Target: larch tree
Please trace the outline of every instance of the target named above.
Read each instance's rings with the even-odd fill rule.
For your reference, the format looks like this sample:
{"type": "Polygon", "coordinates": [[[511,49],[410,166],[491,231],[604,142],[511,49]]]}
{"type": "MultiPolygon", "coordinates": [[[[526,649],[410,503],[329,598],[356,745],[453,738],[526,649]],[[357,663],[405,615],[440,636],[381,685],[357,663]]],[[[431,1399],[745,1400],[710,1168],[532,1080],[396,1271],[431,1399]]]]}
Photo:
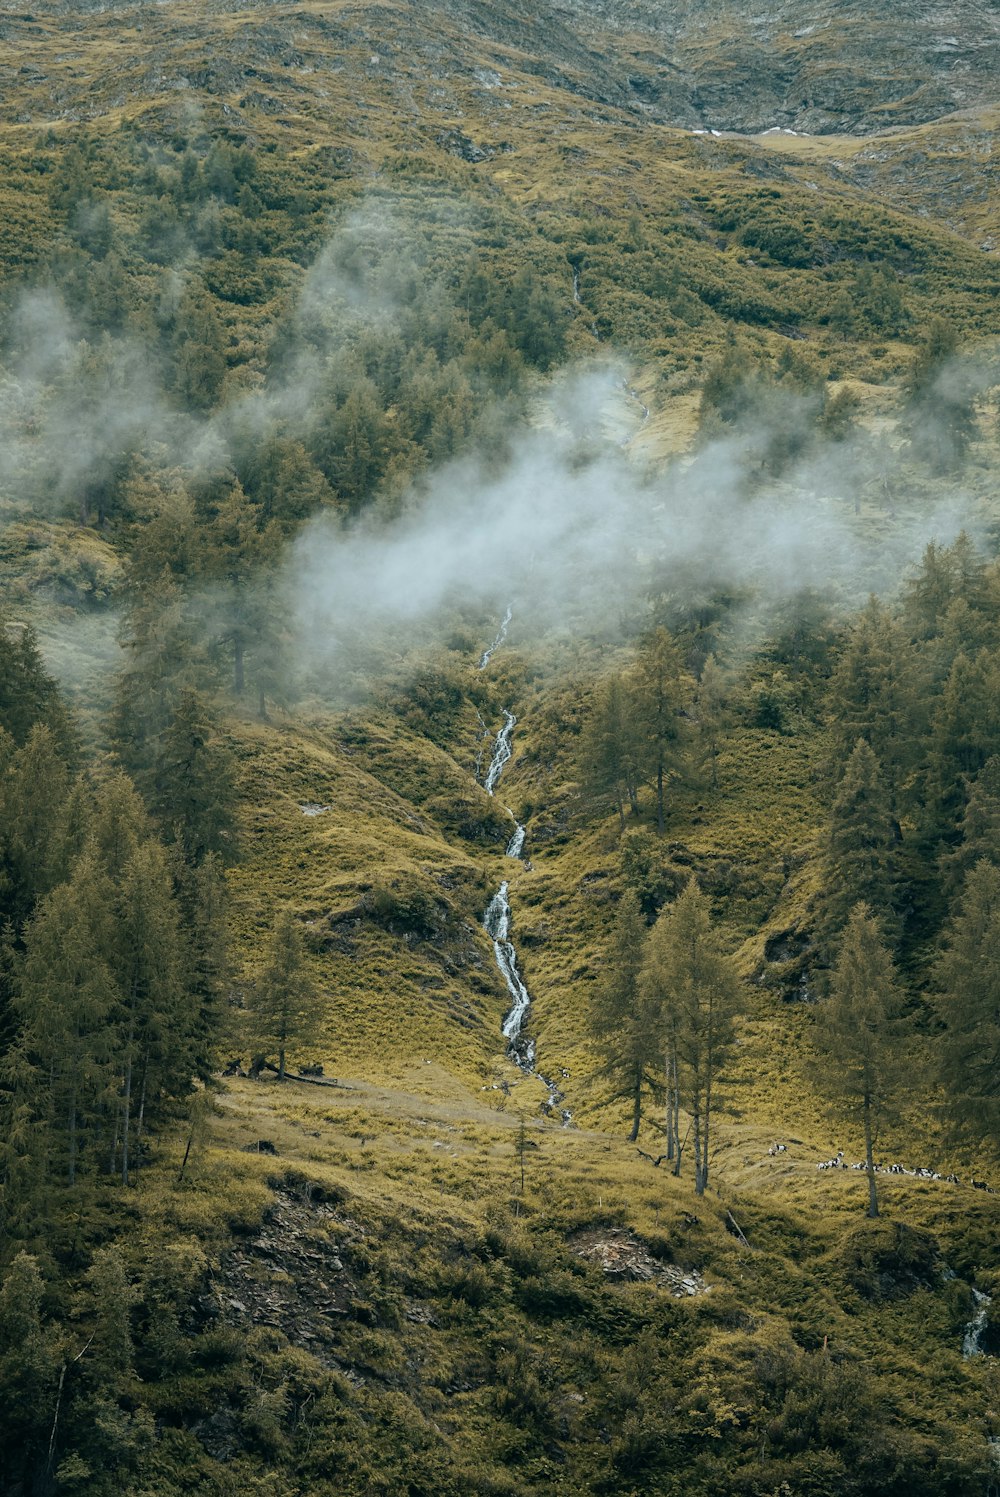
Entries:
{"type": "Polygon", "coordinates": [[[612,676],[598,688],[592,708],[581,736],[579,756],[581,778],[586,793],[596,800],[609,802],[617,810],[622,831],[625,826],[624,802],[627,797],[633,813],[638,815],[637,782],[637,743],[628,688],[619,676],[612,676]]]}
{"type": "Polygon", "coordinates": [[[644,640],[633,676],[635,721],[642,769],[655,785],[658,832],[662,835],[665,829],[665,796],[667,781],[678,771],[682,730],[681,712],[688,695],[680,652],[666,628],[657,628],[644,640]]]}
{"type": "Polygon", "coordinates": [[[314,1034],[322,1013],[321,995],[307,966],[301,930],[293,914],[285,909],[276,918],[268,944],[264,966],[253,985],[252,1021],[255,1040],[271,1053],[278,1053],[278,1081],[285,1079],[287,1049],[292,1044],[310,1039],[314,1034]]]}
{"type": "MultiPolygon", "coordinates": [[[[709,902],[693,877],[676,901],[662,911],[648,939],[641,981],[646,1002],[655,1007],[669,1076],[673,1079],[676,1110],[682,1108],[690,1117],[695,1166],[695,1191],[703,1195],[709,1178],[713,1113],[717,1105],[716,1081],[732,1053],[740,1004],[740,978],[733,958],[727,954],[712,923],[709,902]]],[[[677,1131],[675,1119],[668,1126],[677,1131]]]]}
{"type": "Polygon", "coordinates": [[[1000,867],[983,859],[971,869],[944,935],[943,947],[934,966],[935,1010],[943,1030],[936,1044],[939,1075],[951,1120],[974,1136],[995,1140],[1000,1134],[1000,867]]]}
{"type": "Polygon", "coordinates": [[[905,679],[906,663],[910,655],[904,635],[886,608],[873,596],[853,625],[839,654],[826,691],[834,767],[841,768],[849,761],[859,739],[865,740],[878,759],[886,782],[891,814],[898,815],[897,802],[912,739],[913,695],[905,679]]]}
{"type": "Polygon", "coordinates": [[[851,911],[839,945],[828,994],[817,1013],[816,1034],[819,1054],[816,1069],[816,1081],[835,1109],[860,1124],[864,1135],[870,1218],[879,1215],[874,1157],[878,1134],[901,1087],[905,1072],[899,1056],[900,1024],[904,996],[898,984],[891,952],[882,938],[880,924],[867,905],[858,902],[851,911]]]}
{"type": "Polygon", "coordinates": [[[891,810],[889,795],[876,755],[864,739],[858,740],[845,769],[832,806],[824,853],[824,888],[818,922],[821,945],[831,953],[854,905],[864,900],[882,920],[893,920],[898,896],[897,850],[897,829],[891,810]]]}
{"type": "Polygon", "coordinates": [[[710,652],[703,665],[694,696],[694,717],[697,725],[702,755],[708,767],[709,786],[714,792],[718,787],[718,760],[721,741],[729,721],[727,707],[729,684],[725,673],[719,666],[714,655],[710,652]]]}
{"type": "Polygon", "coordinates": [[[73,1186],[83,1166],[93,1166],[100,1130],[110,1114],[115,1085],[114,1055],[117,1038],[114,1016],[121,1002],[108,961],[113,900],[113,886],[92,859],[84,858],[77,863],[71,879],[54,890],[40,904],[25,933],[25,952],[16,1004],[23,1030],[14,1055],[15,1089],[29,1087],[37,1123],[33,1147],[39,1157],[39,1184],[50,1174],[73,1186]]]}
{"type": "Polygon", "coordinates": [[[949,894],[954,894],[977,863],[984,859],[991,864],[1000,864],[1000,756],[992,755],[971,783],[961,826],[961,839],[958,846],[942,855],[940,862],[944,884],[949,894]]]}
{"type": "Polygon", "coordinates": [[[640,981],[647,930],[636,895],[627,889],[620,898],[591,1017],[592,1029],[605,1058],[603,1073],[614,1078],[617,1096],[628,1098],[633,1109],[629,1140],[634,1143],[639,1134],[644,1093],[654,1088],[661,1048],[654,1012],[640,981]]]}

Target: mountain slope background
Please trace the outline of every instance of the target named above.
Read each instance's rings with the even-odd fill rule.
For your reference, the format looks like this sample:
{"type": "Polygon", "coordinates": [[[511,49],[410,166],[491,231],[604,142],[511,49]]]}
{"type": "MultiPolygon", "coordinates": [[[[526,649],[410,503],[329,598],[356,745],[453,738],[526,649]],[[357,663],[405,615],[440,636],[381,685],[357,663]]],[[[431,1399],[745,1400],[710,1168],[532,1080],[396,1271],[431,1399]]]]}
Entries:
{"type": "MultiPolygon", "coordinates": [[[[21,1151],[25,1077],[45,1068],[19,1035],[35,930],[22,909],[23,761],[6,757],[4,971],[4,1332],[0,1374],[21,1459],[0,1480],[8,1492],[984,1493],[995,1483],[997,1196],[970,1183],[1000,1183],[995,1136],[954,1132],[935,1058],[934,963],[969,849],[994,845],[963,816],[992,753],[996,596],[996,6],[816,6],[488,5],[442,5],[48,6],[2,14],[3,351],[0,563],[9,633],[31,623],[77,725],[66,763],[98,787],[123,764],[141,791],[183,900],[210,843],[226,864],[228,949],[210,1043],[161,1106],[128,1185],[115,1183],[118,1107],[95,1091],[79,1178],[65,1180],[57,1134],[47,1158],[21,1151]],[[865,1220],[865,1176],[816,1166],[863,1150],[858,1120],[831,1115],[816,1070],[828,834],[854,713],[886,755],[896,799],[899,959],[909,998],[903,1090],[879,1154],[945,1178],[882,1176],[883,1219],[865,1220]],[[696,874],[743,979],[745,1015],[724,1084],[708,1195],[668,1173],[659,1102],[647,1100],[636,1151],[591,1025],[620,895],[633,888],[651,921],[696,874]],[[656,626],[672,631],[682,700],[662,836],[648,774],[624,822],[590,773],[586,744],[609,681],[630,679],[656,626]],[[231,1073],[277,1057],[255,1007],[276,910],[293,912],[320,1009],[288,1045],[293,1079],[231,1073]],[[506,877],[540,1076],[515,1066],[500,1034],[509,999],[481,921],[506,877]],[[842,685],[874,590],[892,669],[861,708],[842,685]],[[482,781],[505,710],[517,714],[513,756],[492,799],[482,781]],[[525,865],[505,859],[509,807],[527,831],[525,865]],[[484,669],[478,662],[511,605],[511,632],[484,669]],[[716,709],[703,686],[709,656],[724,673],[716,709]]],[[[42,819],[70,844],[84,818],[79,793],[42,819]]]]}

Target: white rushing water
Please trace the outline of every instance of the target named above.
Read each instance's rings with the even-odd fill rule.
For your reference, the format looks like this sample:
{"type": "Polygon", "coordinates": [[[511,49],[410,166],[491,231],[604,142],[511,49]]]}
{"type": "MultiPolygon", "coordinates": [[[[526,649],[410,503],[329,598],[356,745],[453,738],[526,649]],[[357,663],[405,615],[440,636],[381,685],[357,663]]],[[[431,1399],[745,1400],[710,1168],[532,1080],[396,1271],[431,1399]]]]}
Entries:
{"type": "Polygon", "coordinates": [[[489,795],[493,795],[501,775],[513,752],[512,743],[513,732],[517,719],[510,711],[504,710],[504,724],[494,742],[492,758],[484,783],[484,787],[489,795]]]}
{"type": "Polygon", "coordinates": [[[485,669],[490,662],[494,653],[502,646],[506,639],[508,630],[512,617],[512,608],[508,606],[496,636],[490,645],[483,653],[479,661],[479,670],[485,669]]]}
{"type": "Polygon", "coordinates": [[[505,880],[488,905],[484,917],[484,926],[493,940],[495,957],[498,968],[504,978],[512,1004],[502,1024],[502,1032],[508,1043],[508,1053],[518,1066],[529,1072],[533,1071],[535,1056],[534,1042],[523,1033],[524,1022],[531,1003],[530,996],[519,974],[515,949],[509,939],[510,911],[508,896],[509,884],[505,880]]]}
{"type": "MultiPolygon", "coordinates": [[[[503,1021],[502,1032],[507,1042],[507,1054],[514,1063],[527,1074],[538,1078],[547,1091],[547,1107],[553,1111],[563,1099],[563,1094],[555,1084],[535,1068],[536,1050],[534,1041],[524,1030],[531,1003],[531,997],[520,975],[515,947],[510,939],[511,910],[509,900],[509,882],[505,879],[485,910],[483,925],[493,942],[495,959],[511,1000],[511,1006],[503,1021]]],[[[501,776],[513,753],[513,733],[518,719],[508,709],[504,709],[504,724],[494,740],[491,759],[483,786],[492,797],[501,776]]],[[[510,808],[506,808],[516,826],[505,850],[505,857],[522,862],[526,828],[516,820],[510,808]]],[[[480,669],[485,669],[495,652],[505,641],[513,610],[508,607],[496,638],[480,659],[480,669]]],[[[571,1120],[571,1112],[562,1110],[562,1120],[567,1126],[571,1120]]]]}
{"type": "Polygon", "coordinates": [[[966,1328],[963,1339],[962,1353],[964,1358],[968,1359],[984,1355],[982,1339],[987,1327],[991,1297],[974,1288],[972,1292],[974,1299],[974,1317],[966,1328]]]}

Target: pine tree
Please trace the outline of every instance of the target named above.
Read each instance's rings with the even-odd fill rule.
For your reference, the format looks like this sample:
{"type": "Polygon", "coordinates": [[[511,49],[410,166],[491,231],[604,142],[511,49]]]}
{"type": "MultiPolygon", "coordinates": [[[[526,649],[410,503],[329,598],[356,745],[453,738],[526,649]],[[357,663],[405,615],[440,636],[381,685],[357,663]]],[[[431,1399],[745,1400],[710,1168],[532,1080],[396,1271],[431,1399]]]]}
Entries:
{"type": "MultiPolygon", "coordinates": [[[[279,626],[278,594],[271,584],[281,541],[280,528],[274,521],[266,525],[261,509],[247,498],[241,486],[236,482],[219,505],[203,536],[202,575],[210,581],[216,645],[231,655],[234,693],[239,698],[245,691],[248,661],[252,670],[258,656],[271,662],[279,626]]],[[[275,675],[274,665],[257,679],[260,715],[264,716],[264,678],[270,685],[275,675]]]]}
{"type": "Polygon", "coordinates": [[[620,677],[612,676],[595,691],[593,706],[582,733],[579,754],[580,773],[585,791],[595,801],[607,801],[617,809],[621,829],[625,827],[624,802],[627,796],[634,814],[638,814],[637,783],[637,764],[638,748],[630,692],[620,677]]]}
{"type": "Polygon", "coordinates": [[[865,903],[857,903],[851,911],[840,942],[829,993],[818,1012],[816,1028],[819,1053],[815,1080],[838,1110],[860,1123],[864,1134],[870,1217],[879,1216],[874,1151],[881,1123],[887,1118],[904,1077],[899,1055],[899,1021],[905,996],[897,985],[891,953],[882,939],[880,926],[865,903]]]}
{"type": "MultiPolygon", "coordinates": [[[[648,939],[641,980],[644,999],[655,1011],[678,1107],[683,1107],[690,1117],[695,1164],[695,1190],[703,1195],[709,1178],[712,1118],[717,1104],[716,1083],[730,1055],[735,1038],[735,1019],[740,1007],[740,984],[735,962],[725,952],[711,921],[709,904],[693,877],[675,903],[662,911],[648,939]]],[[[680,1159],[678,1151],[676,1167],[679,1173],[680,1159]]]]}
{"type": "Polygon", "coordinates": [[[144,1127],[148,1125],[163,1094],[181,1095],[188,1090],[194,1070],[196,1016],[183,990],[180,931],[166,855],[157,843],[149,838],[134,850],[123,870],[116,894],[116,917],[110,965],[121,1000],[116,1068],[120,1077],[119,1100],[110,1155],[112,1169],[120,1163],[121,1182],[129,1184],[133,1158],[139,1157],[144,1127]]]}
{"type": "Polygon", "coordinates": [[[168,840],[178,843],[188,864],[198,865],[211,853],[226,859],[232,858],[236,844],[233,810],[235,796],[232,755],[218,735],[208,701],[194,690],[185,690],[168,723],[156,742],[153,762],[148,775],[150,786],[147,799],[168,840]]]}
{"type": "Polygon", "coordinates": [[[51,1176],[74,1186],[82,1168],[96,1168],[97,1139],[113,1110],[115,1052],[119,1040],[113,1020],[121,1002],[107,958],[114,889],[92,859],[84,858],[76,866],[70,879],[44,898],[25,933],[25,956],[15,1005],[23,1028],[9,1068],[15,1080],[14,1105],[26,1098],[38,1122],[32,1146],[40,1178],[51,1176]]]}
{"type": "Polygon", "coordinates": [[[6,913],[18,930],[27,918],[38,901],[65,878],[68,870],[67,824],[60,815],[71,795],[70,772],[55,735],[47,725],[39,723],[32,728],[21,750],[7,756],[6,773],[0,783],[0,849],[9,886],[5,901],[6,913]]]}
{"type": "Polygon", "coordinates": [[[839,770],[847,763],[859,739],[866,741],[879,759],[887,784],[892,812],[896,815],[901,783],[912,752],[913,695],[906,679],[906,664],[910,653],[904,636],[885,607],[873,596],[850,630],[832,674],[827,691],[833,765],[839,770]]]}
{"type": "Polygon", "coordinates": [[[613,1076],[617,1087],[616,1096],[628,1097],[632,1104],[632,1122],[629,1140],[634,1142],[639,1135],[643,1094],[654,1086],[653,1073],[661,1048],[653,1014],[640,984],[647,928],[634,892],[626,890],[620,898],[591,1017],[593,1032],[606,1059],[603,1074],[613,1076]]]}
{"type": "Polygon", "coordinates": [[[844,772],[833,803],[825,846],[823,892],[818,922],[820,941],[828,953],[834,948],[850,912],[859,901],[864,901],[878,917],[894,926],[899,894],[897,863],[897,832],[880,766],[872,748],[859,738],[844,772]]]}
{"type": "Polygon", "coordinates": [[[907,384],[907,415],[913,451],[938,473],[952,472],[960,466],[977,429],[975,409],[975,386],[971,373],[958,358],[958,340],[954,328],[941,318],[933,318],[928,325],[925,336],[914,358],[907,384]]]}
{"type": "Polygon", "coordinates": [[[709,785],[712,790],[718,789],[718,761],[721,739],[727,727],[729,716],[727,708],[729,685],[725,674],[717,664],[714,654],[710,653],[705,659],[694,696],[694,717],[697,725],[702,753],[709,767],[709,785]]]}
{"type": "Polygon", "coordinates": [[[35,725],[42,723],[48,726],[63,753],[70,753],[74,747],[72,731],[55,682],[45,667],[35,631],[30,625],[0,622],[0,727],[11,735],[17,745],[22,747],[35,725]]]}
{"type": "Polygon", "coordinates": [[[985,649],[972,659],[960,652],[955,659],[932,718],[927,753],[926,787],[927,835],[954,842],[965,805],[968,782],[980,772],[987,760],[1000,750],[1000,658],[985,649]]]}
{"type": "Polygon", "coordinates": [[[6,1492],[42,1491],[59,1380],[60,1350],[57,1334],[43,1324],[42,1311],[44,1285],[37,1258],[23,1251],[17,1254],[7,1271],[0,1294],[0,1398],[4,1412],[5,1455],[2,1481],[6,1492]]]}
{"type": "Polygon", "coordinates": [[[947,1109],[953,1121],[976,1137],[995,1141],[1000,1134],[1000,867],[983,859],[970,871],[944,936],[943,947],[934,966],[935,1008],[944,1031],[936,1043],[939,1075],[947,1109]]]}
{"type": "Polygon", "coordinates": [[[656,786],[657,830],[662,835],[665,829],[665,788],[670,777],[680,772],[682,727],[681,711],[688,694],[679,651],[667,629],[657,628],[644,640],[633,677],[633,695],[636,731],[642,768],[656,786]]]}
{"type": "Polygon", "coordinates": [[[940,863],[946,893],[954,894],[975,865],[982,860],[1000,866],[1000,756],[992,755],[971,784],[961,826],[961,840],[955,848],[942,854],[940,863]]]}
{"type": "Polygon", "coordinates": [[[307,966],[301,931],[293,914],[287,910],[279,914],[272,929],[263,969],[254,983],[251,1019],[254,1042],[264,1047],[265,1053],[278,1053],[278,1081],[284,1081],[288,1046],[308,1040],[314,1036],[322,1017],[322,996],[316,987],[307,966]]]}

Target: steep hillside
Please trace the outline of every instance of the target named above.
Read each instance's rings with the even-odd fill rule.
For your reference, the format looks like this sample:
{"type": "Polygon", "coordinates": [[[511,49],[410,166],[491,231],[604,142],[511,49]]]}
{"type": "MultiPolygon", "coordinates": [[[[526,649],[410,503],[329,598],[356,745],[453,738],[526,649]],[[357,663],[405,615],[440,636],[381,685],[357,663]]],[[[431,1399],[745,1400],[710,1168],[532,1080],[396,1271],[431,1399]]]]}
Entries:
{"type": "Polygon", "coordinates": [[[1000,516],[996,107],[1000,22],[996,0],[896,4],[633,0],[95,4],[0,14],[0,1324],[0,1404],[5,1411],[0,1497],[521,1497],[981,1497],[997,1488],[1000,1327],[1000,999],[1000,516]]]}

